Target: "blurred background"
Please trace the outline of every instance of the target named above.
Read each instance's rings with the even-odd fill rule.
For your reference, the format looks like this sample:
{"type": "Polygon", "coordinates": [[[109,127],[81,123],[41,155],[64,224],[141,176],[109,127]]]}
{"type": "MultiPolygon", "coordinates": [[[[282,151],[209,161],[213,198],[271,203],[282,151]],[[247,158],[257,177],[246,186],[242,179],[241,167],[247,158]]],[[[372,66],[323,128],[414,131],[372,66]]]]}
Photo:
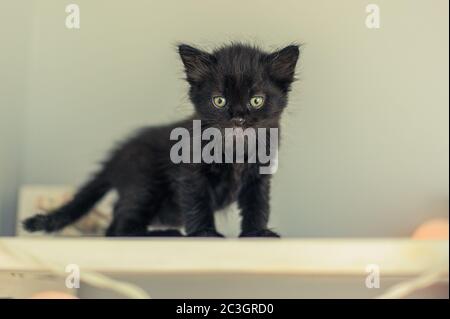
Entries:
{"type": "MultiPolygon", "coordinates": [[[[174,121],[191,113],[180,62],[175,49],[176,42],[186,42],[206,49],[232,41],[250,42],[270,51],[292,42],[304,43],[298,68],[299,81],[294,85],[290,104],[284,117],[279,169],[273,181],[271,224],[283,235],[291,237],[357,237],[406,236],[420,223],[431,218],[448,217],[449,117],[449,83],[448,0],[309,1],[289,0],[213,1],[189,0],[128,1],[86,0],[0,0],[0,235],[12,235],[15,231],[18,190],[24,185],[78,185],[84,181],[115,143],[123,139],[138,127],[174,121]],[[81,29],[67,29],[65,7],[71,3],[80,5],[81,29]],[[373,2],[379,6],[381,22],[379,30],[366,28],[366,6],[373,2]]],[[[222,218],[220,227],[232,233],[237,224],[235,211],[222,218]]]]}

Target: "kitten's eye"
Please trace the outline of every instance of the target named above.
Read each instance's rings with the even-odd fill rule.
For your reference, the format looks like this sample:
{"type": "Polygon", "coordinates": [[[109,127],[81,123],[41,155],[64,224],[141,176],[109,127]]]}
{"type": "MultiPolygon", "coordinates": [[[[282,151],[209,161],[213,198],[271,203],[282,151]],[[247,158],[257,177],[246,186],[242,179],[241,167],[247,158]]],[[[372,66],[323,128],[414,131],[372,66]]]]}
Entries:
{"type": "Polygon", "coordinates": [[[213,105],[218,108],[223,108],[226,104],[226,99],[222,96],[214,96],[212,99],[213,105]]]}
{"type": "Polygon", "coordinates": [[[265,101],[263,96],[253,96],[250,100],[250,104],[254,109],[258,109],[262,107],[265,101]]]}

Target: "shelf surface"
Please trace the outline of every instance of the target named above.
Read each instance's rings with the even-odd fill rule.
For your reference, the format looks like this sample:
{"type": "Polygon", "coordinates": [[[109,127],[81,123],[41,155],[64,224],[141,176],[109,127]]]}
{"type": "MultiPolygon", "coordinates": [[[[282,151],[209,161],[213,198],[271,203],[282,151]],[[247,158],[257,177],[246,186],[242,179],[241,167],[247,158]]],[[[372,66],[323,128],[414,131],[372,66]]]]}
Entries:
{"type": "Polygon", "coordinates": [[[76,264],[82,269],[113,274],[251,274],[292,275],[358,275],[367,274],[367,267],[374,265],[378,266],[383,275],[415,275],[437,267],[449,269],[449,241],[422,241],[406,239],[248,239],[188,239],[184,238],[162,239],[134,238],[80,238],[2,237],[0,241],[0,272],[24,271],[37,272],[44,272],[48,270],[47,264],[60,265],[76,264]]]}

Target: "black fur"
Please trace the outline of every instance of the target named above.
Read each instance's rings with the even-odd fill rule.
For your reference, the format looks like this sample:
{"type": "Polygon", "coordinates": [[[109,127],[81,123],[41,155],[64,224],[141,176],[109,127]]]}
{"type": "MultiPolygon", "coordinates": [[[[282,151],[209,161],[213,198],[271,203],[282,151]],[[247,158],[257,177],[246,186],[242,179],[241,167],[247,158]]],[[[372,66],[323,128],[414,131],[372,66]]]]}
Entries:
{"type": "MultiPolygon", "coordinates": [[[[226,127],[235,127],[237,122],[244,127],[255,127],[278,128],[281,114],[287,103],[287,95],[294,80],[295,67],[299,53],[299,46],[293,45],[272,53],[267,53],[257,48],[241,44],[234,44],[220,48],[210,53],[183,44],[178,47],[185,69],[187,81],[190,85],[189,96],[195,108],[194,114],[190,118],[173,124],[143,129],[116,149],[104,164],[102,170],[80,189],[72,201],[47,215],[37,215],[24,221],[24,227],[29,231],[39,231],[54,232],[74,222],[87,213],[98,200],[110,189],[117,189],[120,198],[115,206],[113,220],[107,231],[106,236],[148,236],[147,227],[151,224],[164,224],[178,227],[183,225],[188,236],[223,236],[216,231],[213,213],[237,200],[242,218],[241,237],[265,236],[279,237],[267,228],[269,217],[270,175],[260,175],[258,163],[228,164],[224,163],[174,164],[169,157],[171,147],[176,141],[169,141],[170,131],[176,127],[184,127],[192,131],[192,119],[202,119],[202,128],[216,127],[222,130],[226,127]],[[264,94],[266,103],[259,109],[250,109],[247,102],[254,94],[264,94]],[[212,105],[211,99],[216,93],[226,97],[228,105],[220,110],[212,105]]],[[[158,235],[179,235],[178,231],[154,233],[158,235]]]]}

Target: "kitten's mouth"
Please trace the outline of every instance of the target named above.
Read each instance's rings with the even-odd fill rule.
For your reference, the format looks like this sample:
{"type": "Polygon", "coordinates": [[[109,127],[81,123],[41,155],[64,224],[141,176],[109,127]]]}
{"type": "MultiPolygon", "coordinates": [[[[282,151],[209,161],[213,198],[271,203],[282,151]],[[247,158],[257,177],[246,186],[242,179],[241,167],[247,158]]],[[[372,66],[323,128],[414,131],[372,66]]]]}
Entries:
{"type": "Polygon", "coordinates": [[[246,123],[245,119],[241,117],[235,117],[237,118],[232,118],[230,122],[232,127],[235,128],[244,128],[246,123]]]}

